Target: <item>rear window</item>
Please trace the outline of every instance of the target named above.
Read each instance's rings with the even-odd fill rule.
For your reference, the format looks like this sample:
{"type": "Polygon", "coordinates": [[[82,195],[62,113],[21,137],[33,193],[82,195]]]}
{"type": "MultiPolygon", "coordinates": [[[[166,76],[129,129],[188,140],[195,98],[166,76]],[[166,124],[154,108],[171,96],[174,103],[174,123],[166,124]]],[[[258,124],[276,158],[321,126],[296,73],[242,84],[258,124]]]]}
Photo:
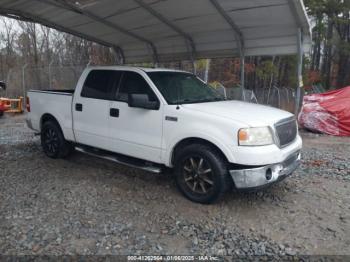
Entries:
{"type": "Polygon", "coordinates": [[[112,100],[112,91],[115,86],[120,82],[121,72],[112,70],[92,70],[87,77],[82,90],[81,95],[82,97],[107,100],[112,100]]]}

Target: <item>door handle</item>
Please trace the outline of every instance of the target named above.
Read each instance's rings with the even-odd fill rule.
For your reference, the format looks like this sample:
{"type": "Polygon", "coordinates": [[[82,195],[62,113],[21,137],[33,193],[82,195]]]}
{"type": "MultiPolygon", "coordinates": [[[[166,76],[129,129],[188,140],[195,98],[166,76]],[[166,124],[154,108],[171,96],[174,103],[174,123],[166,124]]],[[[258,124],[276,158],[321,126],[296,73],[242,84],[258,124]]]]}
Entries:
{"type": "Polygon", "coordinates": [[[110,108],[110,116],[113,117],[119,117],[119,109],[115,108],[110,108]]]}
{"type": "Polygon", "coordinates": [[[81,111],[79,112],[83,111],[83,105],[79,103],[76,103],[75,106],[75,110],[77,111],[81,111]]]}

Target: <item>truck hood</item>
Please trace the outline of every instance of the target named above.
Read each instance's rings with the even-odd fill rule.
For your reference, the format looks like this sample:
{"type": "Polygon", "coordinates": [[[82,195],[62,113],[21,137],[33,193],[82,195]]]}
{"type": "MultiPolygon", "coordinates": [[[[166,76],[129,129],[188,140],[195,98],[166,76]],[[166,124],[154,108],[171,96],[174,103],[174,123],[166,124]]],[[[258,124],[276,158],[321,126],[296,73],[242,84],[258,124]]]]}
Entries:
{"type": "Polygon", "coordinates": [[[243,123],[251,127],[266,126],[271,126],[281,120],[289,117],[294,116],[290,113],[282,110],[267,106],[260,105],[238,101],[222,101],[218,102],[199,103],[193,104],[184,104],[183,107],[189,110],[193,110],[208,114],[226,118],[239,122],[243,123]]]}

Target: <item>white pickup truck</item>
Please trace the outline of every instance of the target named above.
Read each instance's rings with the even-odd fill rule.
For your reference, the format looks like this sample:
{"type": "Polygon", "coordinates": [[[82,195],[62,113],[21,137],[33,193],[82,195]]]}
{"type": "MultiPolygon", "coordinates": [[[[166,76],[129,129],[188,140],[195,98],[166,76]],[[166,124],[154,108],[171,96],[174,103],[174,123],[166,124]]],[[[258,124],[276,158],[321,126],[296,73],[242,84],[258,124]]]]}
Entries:
{"type": "Polygon", "coordinates": [[[82,74],[74,90],[29,91],[27,99],[28,120],[27,125],[41,136],[42,148],[47,156],[53,158],[62,158],[68,156],[72,149],[148,171],[159,173],[166,167],[174,169],[174,175],[179,189],[190,200],[201,203],[212,203],[233,187],[239,190],[254,190],[266,187],[292,174],[300,163],[300,153],[302,141],[299,135],[296,121],[292,114],[281,110],[265,106],[236,101],[227,101],[214,90],[194,75],[186,72],[172,70],[114,66],[112,67],[89,67],[82,74]]]}

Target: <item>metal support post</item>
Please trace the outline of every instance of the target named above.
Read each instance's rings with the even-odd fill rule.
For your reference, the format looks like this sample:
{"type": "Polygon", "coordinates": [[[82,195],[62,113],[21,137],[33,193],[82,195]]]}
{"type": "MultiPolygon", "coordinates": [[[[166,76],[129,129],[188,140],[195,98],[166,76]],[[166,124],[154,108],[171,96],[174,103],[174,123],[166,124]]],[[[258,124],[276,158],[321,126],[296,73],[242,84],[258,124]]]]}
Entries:
{"type": "MultiPolygon", "coordinates": [[[[12,69],[9,69],[6,79],[6,84],[8,85],[10,82],[10,78],[12,73],[12,69]]],[[[5,92],[5,97],[9,96],[8,95],[7,90],[8,90],[6,87],[5,92]]]]}
{"type": "Polygon", "coordinates": [[[115,46],[112,48],[115,53],[116,53],[117,59],[117,64],[122,65],[126,64],[125,63],[125,57],[123,49],[118,46],[115,46]]]}
{"type": "Polygon", "coordinates": [[[196,61],[194,60],[192,60],[193,72],[194,75],[197,75],[196,61]]]}
{"type": "Polygon", "coordinates": [[[245,101],[245,57],[244,52],[242,49],[240,56],[240,80],[241,90],[242,100],[245,101]]]}
{"type": "Polygon", "coordinates": [[[207,84],[209,79],[209,74],[210,64],[211,60],[209,59],[206,60],[206,65],[204,79],[204,80],[207,84]]]}
{"type": "Polygon", "coordinates": [[[303,65],[303,42],[302,31],[300,27],[298,30],[297,36],[298,52],[298,57],[297,76],[298,81],[297,86],[295,100],[295,116],[297,117],[299,113],[301,100],[301,91],[303,87],[303,77],[302,73],[303,65]]]}
{"type": "MultiPolygon", "coordinates": [[[[26,100],[26,92],[25,77],[25,69],[27,68],[28,64],[24,64],[22,67],[22,84],[23,96],[25,102],[26,100]]],[[[24,106],[25,108],[25,105],[24,106]]]]}
{"type": "Polygon", "coordinates": [[[92,61],[90,58],[86,66],[87,67],[89,67],[91,65],[92,61]]]}
{"type": "Polygon", "coordinates": [[[51,72],[51,68],[54,61],[51,61],[49,64],[48,70],[49,70],[48,74],[49,72],[49,89],[52,90],[52,81],[51,76],[52,78],[51,72]]]}

